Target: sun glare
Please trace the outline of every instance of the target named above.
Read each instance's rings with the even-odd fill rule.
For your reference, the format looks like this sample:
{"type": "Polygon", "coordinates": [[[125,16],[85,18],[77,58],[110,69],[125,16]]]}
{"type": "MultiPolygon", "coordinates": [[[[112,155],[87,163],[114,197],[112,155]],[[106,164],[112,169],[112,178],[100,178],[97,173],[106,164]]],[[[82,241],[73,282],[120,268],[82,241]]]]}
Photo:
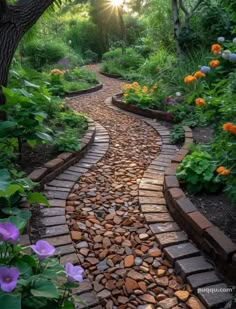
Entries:
{"type": "Polygon", "coordinates": [[[122,5],[124,1],[125,0],[111,0],[111,5],[117,7],[122,5]]]}

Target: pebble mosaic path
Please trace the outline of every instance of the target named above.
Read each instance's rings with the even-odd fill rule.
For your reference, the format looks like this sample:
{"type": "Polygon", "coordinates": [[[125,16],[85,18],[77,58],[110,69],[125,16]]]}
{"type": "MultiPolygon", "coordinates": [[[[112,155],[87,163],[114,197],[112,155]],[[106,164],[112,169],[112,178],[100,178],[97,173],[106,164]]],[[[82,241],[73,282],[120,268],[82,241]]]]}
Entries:
{"type": "Polygon", "coordinates": [[[136,309],[174,309],[189,308],[193,309],[216,308],[224,308],[224,304],[231,299],[230,293],[222,293],[218,296],[201,292],[196,298],[192,292],[203,286],[222,288],[226,287],[214,270],[212,265],[202,256],[200,251],[189,241],[187,236],[174,221],[168,212],[163,194],[164,173],[177,150],[175,146],[169,144],[169,131],[156,121],[124,112],[112,106],[108,97],[120,92],[122,82],[99,75],[99,79],[104,85],[103,91],[70,99],[70,105],[76,110],[88,114],[96,123],[96,136],[93,146],[83,159],[45,186],[45,191],[53,208],[40,210],[40,215],[44,217],[32,232],[48,240],[57,247],[57,254],[61,256],[61,264],[68,261],[81,264],[86,271],[86,279],[77,292],[87,304],[77,304],[77,308],[136,309]],[[44,228],[39,227],[43,224],[44,228]]]}

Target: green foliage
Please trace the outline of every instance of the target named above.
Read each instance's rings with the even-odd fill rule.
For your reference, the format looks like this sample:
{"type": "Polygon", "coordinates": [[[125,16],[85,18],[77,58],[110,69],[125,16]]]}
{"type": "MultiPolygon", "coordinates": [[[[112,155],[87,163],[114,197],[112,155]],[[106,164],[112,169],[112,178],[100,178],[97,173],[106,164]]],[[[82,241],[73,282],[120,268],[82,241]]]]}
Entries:
{"type": "Polygon", "coordinates": [[[58,117],[56,121],[58,121],[58,125],[60,125],[62,123],[66,126],[70,127],[71,128],[76,128],[78,132],[83,133],[88,127],[88,123],[87,118],[83,115],[75,112],[69,111],[65,112],[61,112],[58,116],[58,117]]]}
{"type": "Polygon", "coordinates": [[[184,130],[182,125],[175,125],[172,130],[171,133],[170,140],[172,145],[173,144],[182,144],[184,142],[185,134],[184,130]]]}
{"type": "Polygon", "coordinates": [[[23,56],[28,58],[27,59],[28,63],[34,68],[39,70],[43,67],[47,65],[50,65],[55,63],[66,56],[68,52],[69,48],[61,41],[57,40],[52,41],[50,40],[41,39],[43,40],[38,40],[30,42],[27,46],[27,48],[25,48],[23,56]]]}
{"type": "Polygon", "coordinates": [[[63,152],[70,152],[79,151],[81,146],[80,145],[80,141],[78,137],[78,133],[76,128],[72,129],[73,128],[64,128],[66,129],[62,132],[59,132],[55,134],[54,146],[55,146],[58,151],[63,152]]]}
{"type": "Polygon", "coordinates": [[[219,190],[222,184],[220,179],[215,173],[217,166],[217,162],[213,160],[212,156],[206,152],[198,152],[196,151],[191,154],[186,156],[182,162],[178,167],[176,173],[178,179],[186,185],[187,190],[191,193],[195,193],[203,191],[210,192],[215,192],[219,190]]]}

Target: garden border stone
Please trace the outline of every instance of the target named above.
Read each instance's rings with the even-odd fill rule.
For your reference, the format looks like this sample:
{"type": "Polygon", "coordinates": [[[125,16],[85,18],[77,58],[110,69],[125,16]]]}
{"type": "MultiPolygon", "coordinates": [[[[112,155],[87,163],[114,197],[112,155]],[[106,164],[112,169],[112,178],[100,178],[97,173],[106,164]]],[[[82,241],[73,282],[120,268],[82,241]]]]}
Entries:
{"type": "Polygon", "coordinates": [[[81,141],[81,150],[72,153],[70,152],[65,152],[60,154],[55,158],[45,163],[43,166],[32,171],[28,176],[32,181],[39,182],[41,186],[52,180],[72,165],[73,165],[81,159],[91,146],[94,141],[96,130],[95,124],[92,119],[88,118],[88,128],[86,132],[81,141]]]}
{"type": "Polygon", "coordinates": [[[102,75],[103,75],[110,78],[119,79],[123,79],[121,75],[117,74],[108,73],[100,71],[99,73],[102,75]]]}
{"type": "Polygon", "coordinates": [[[132,104],[127,104],[122,101],[121,98],[122,93],[121,93],[114,96],[112,96],[112,104],[113,104],[117,107],[123,110],[133,113],[146,117],[156,119],[164,120],[170,122],[174,122],[170,119],[168,119],[168,113],[163,111],[148,109],[142,109],[132,104]]]}
{"type": "MultiPolygon", "coordinates": [[[[166,257],[173,266],[178,274],[187,280],[197,296],[201,298],[202,303],[208,308],[222,309],[222,305],[228,304],[232,299],[232,293],[219,293],[222,294],[219,304],[218,293],[212,294],[210,298],[207,293],[203,293],[197,289],[203,286],[202,280],[194,281],[193,287],[191,284],[193,282],[192,275],[195,274],[201,277],[210,269],[212,274],[214,274],[214,281],[218,282],[226,287],[218,273],[214,268],[191,241],[183,231],[187,231],[200,246],[202,249],[201,242],[202,236],[208,234],[208,241],[213,238],[216,240],[215,233],[221,241],[219,243],[221,250],[225,246],[223,236],[219,235],[219,231],[212,230],[212,225],[195,207],[180,188],[178,180],[176,176],[176,169],[178,165],[188,153],[188,146],[193,143],[192,130],[188,127],[184,125],[185,137],[185,142],[182,148],[177,152],[173,145],[170,145],[170,133],[168,129],[154,120],[146,118],[142,116],[137,116],[155,129],[161,138],[161,152],[152,162],[144,174],[139,185],[139,191],[143,192],[145,184],[158,184],[156,191],[158,196],[160,192],[164,192],[165,200],[161,207],[167,206],[166,212],[163,212],[163,208],[157,209],[158,203],[153,203],[153,193],[146,197],[140,196],[139,199],[140,206],[145,218],[154,218],[151,222],[147,222],[150,229],[156,237],[161,247],[163,247],[166,257]],[[175,248],[183,246],[191,249],[186,255],[186,250],[179,251],[175,248]],[[177,223],[170,221],[169,213],[173,216],[177,223]],[[203,235],[198,235],[199,229],[203,229],[203,235]],[[161,169],[155,169],[158,165],[161,169]],[[196,227],[193,233],[193,226],[196,227]],[[147,212],[147,204],[149,212],[147,212]]],[[[124,107],[114,104],[113,97],[106,101],[107,105],[112,108],[118,110],[124,107]]],[[[231,253],[226,256],[231,258],[236,266],[236,253],[231,252],[231,246],[227,241],[227,249],[231,253]]],[[[208,276],[204,282],[204,288],[211,288],[212,284],[212,276],[208,276]]],[[[212,257],[212,250],[218,246],[212,245],[211,251],[206,252],[212,257]]],[[[223,264],[227,269],[228,265],[225,259],[223,264]]],[[[146,117],[153,118],[153,115],[147,113],[146,117]]],[[[125,110],[126,113],[131,115],[132,111],[125,110]]],[[[233,271],[231,267],[229,271],[233,271]]],[[[151,192],[149,188],[146,189],[151,192]]]]}
{"type": "Polygon", "coordinates": [[[217,227],[213,224],[200,212],[196,208],[186,196],[181,188],[176,175],[176,169],[188,153],[189,152],[188,148],[193,142],[192,130],[188,126],[184,126],[185,137],[185,141],[183,146],[177,154],[173,158],[171,161],[171,167],[165,172],[164,193],[167,203],[168,208],[173,216],[179,224],[199,246],[203,250],[210,255],[219,268],[232,280],[236,280],[236,263],[235,259],[236,251],[236,244],[217,227]]]}
{"type": "Polygon", "coordinates": [[[103,88],[103,84],[101,83],[98,84],[93,87],[86,89],[79,90],[70,92],[65,92],[65,97],[70,98],[72,97],[81,95],[86,94],[92,93],[100,90],[103,88]]]}

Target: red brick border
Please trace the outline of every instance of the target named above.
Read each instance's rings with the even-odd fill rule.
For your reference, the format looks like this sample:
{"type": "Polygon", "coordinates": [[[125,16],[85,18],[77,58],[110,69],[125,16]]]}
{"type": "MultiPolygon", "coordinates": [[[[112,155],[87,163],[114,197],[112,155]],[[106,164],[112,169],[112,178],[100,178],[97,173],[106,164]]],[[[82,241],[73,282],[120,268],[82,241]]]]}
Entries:
{"type": "Polygon", "coordinates": [[[123,110],[137,114],[145,117],[163,120],[170,122],[174,122],[170,119],[168,119],[168,113],[163,111],[148,109],[142,109],[132,104],[127,104],[122,101],[121,96],[123,94],[118,94],[112,97],[112,104],[119,108],[123,110]]]}
{"type": "Polygon", "coordinates": [[[95,136],[96,130],[94,122],[88,118],[88,125],[89,123],[88,129],[81,141],[81,149],[78,151],[72,153],[68,152],[60,153],[55,159],[51,160],[46,163],[40,168],[38,168],[31,172],[28,176],[32,181],[39,182],[42,186],[53,179],[69,167],[79,161],[87,151],[93,142],[95,136]]]}
{"type": "Polygon", "coordinates": [[[164,190],[164,195],[170,212],[181,226],[199,246],[202,249],[207,252],[219,267],[229,278],[236,279],[236,244],[231,241],[219,228],[214,225],[201,213],[197,209],[187,197],[181,188],[178,180],[176,176],[176,169],[188,153],[188,145],[193,144],[192,130],[186,126],[184,127],[185,135],[185,142],[183,146],[177,154],[171,161],[171,166],[165,171],[164,190]]]}
{"type": "Polygon", "coordinates": [[[103,84],[101,83],[98,84],[93,87],[86,89],[79,90],[71,92],[67,92],[65,93],[65,97],[72,97],[84,94],[87,94],[95,92],[101,90],[103,88],[103,84]]]}

